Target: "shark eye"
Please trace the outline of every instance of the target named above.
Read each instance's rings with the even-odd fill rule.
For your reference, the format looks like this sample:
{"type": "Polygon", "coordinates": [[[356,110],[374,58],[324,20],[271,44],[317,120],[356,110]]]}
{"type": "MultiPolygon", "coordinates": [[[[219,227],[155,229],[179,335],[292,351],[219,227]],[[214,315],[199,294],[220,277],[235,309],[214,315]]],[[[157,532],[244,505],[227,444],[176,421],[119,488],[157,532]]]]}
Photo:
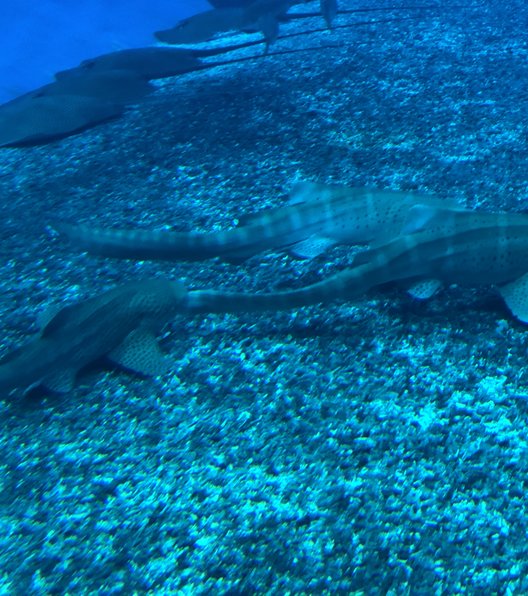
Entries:
{"type": "Polygon", "coordinates": [[[93,60],[85,60],[87,61],[83,61],[82,64],[83,69],[88,70],[92,69],[95,65],[97,63],[93,60]]]}

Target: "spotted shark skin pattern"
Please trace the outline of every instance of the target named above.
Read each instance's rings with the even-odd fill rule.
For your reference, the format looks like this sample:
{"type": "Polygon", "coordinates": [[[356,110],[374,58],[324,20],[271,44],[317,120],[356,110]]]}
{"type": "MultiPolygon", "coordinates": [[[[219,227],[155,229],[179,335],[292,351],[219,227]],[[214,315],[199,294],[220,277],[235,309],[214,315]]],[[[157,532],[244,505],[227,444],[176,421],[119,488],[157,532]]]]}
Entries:
{"type": "Polygon", "coordinates": [[[365,244],[378,239],[387,239],[399,233],[407,218],[409,209],[416,204],[437,205],[442,202],[432,197],[416,195],[409,193],[319,184],[310,182],[298,182],[290,193],[291,205],[258,213],[248,219],[247,224],[230,230],[208,233],[136,230],[107,230],[61,223],[53,226],[68,238],[74,245],[93,254],[110,257],[146,260],[146,259],[198,261],[214,257],[245,258],[269,249],[289,249],[299,256],[316,256],[334,244],[365,244]]]}
{"type": "Polygon", "coordinates": [[[309,305],[357,298],[375,286],[396,281],[412,283],[417,280],[438,280],[444,283],[471,286],[508,284],[498,288],[514,315],[528,322],[528,215],[512,213],[491,213],[456,210],[431,210],[418,205],[411,216],[410,229],[415,215],[416,231],[395,238],[387,243],[358,254],[354,266],[318,283],[295,290],[272,293],[252,294],[222,292],[205,290],[190,292],[185,300],[188,312],[236,312],[290,309],[309,305]]]}

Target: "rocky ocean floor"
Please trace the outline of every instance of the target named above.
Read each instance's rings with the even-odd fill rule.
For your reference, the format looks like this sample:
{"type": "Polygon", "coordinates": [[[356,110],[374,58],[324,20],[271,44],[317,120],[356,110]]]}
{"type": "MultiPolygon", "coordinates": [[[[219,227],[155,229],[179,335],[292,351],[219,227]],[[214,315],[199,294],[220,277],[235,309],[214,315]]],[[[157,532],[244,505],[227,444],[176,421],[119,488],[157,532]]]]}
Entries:
{"type": "MultiPolygon", "coordinates": [[[[258,315],[180,317],[171,324],[161,344],[175,364],[172,374],[152,380],[105,368],[87,371],[72,395],[1,400],[0,471],[0,592],[7,594],[287,594],[493,594],[527,594],[528,393],[526,327],[513,319],[493,289],[446,288],[428,302],[415,302],[397,287],[388,287],[355,302],[258,315]]],[[[214,261],[201,264],[140,263],[106,260],[79,254],[50,230],[57,219],[102,226],[211,230],[234,225],[241,215],[281,204],[296,179],[432,193],[471,208],[523,210],[528,206],[526,5],[519,1],[496,7],[420,12],[419,18],[328,32],[274,45],[274,49],[333,43],[335,48],[263,59],[163,81],[155,95],[121,119],[47,146],[0,151],[1,245],[0,329],[2,353],[30,339],[37,330],[36,316],[50,305],[92,296],[121,282],[154,275],[181,279],[188,287],[263,290],[303,286],[347,266],[355,249],[340,247],[312,261],[298,261],[278,252],[257,256],[238,266],[214,261]]]]}

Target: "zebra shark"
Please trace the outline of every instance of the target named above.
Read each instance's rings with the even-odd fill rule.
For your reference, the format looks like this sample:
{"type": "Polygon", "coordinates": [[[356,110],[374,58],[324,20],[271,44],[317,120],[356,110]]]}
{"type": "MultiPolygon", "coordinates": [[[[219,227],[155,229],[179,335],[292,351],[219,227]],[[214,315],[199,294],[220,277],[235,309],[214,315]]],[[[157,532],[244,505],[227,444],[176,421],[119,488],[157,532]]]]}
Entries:
{"type": "Polygon", "coordinates": [[[317,283],[293,290],[258,294],[204,290],[190,291],[182,301],[182,310],[191,313],[231,313],[290,309],[320,303],[357,298],[372,288],[388,282],[404,282],[410,285],[409,292],[415,297],[424,299],[430,297],[442,283],[471,286],[496,285],[507,306],[520,321],[528,323],[528,214],[481,212],[432,208],[419,205],[412,208],[404,233],[388,242],[359,253],[350,268],[317,283]]]}
{"type": "Polygon", "coordinates": [[[411,193],[323,184],[301,181],[292,188],[288,205],[243,218],[243,225],[232,229],[210,233],[136,230],[106,230],[64,223],[60,223],[53,226],[58,232],[67,236],[72,243],[92,254],[121,258],[199,261],[214,257],[221,257],[231,260],[242,260],[268,249],[287,249],[297,256],[308,258],[317,256],[335,244],[365,244],[382,236],[387,239],[399,233],[407,217],[409,209],[416,204],[443,206],[446,202],[430,196],[422,196],[411,193]]]}
{"type": "Polygon", "coordinates": [[[180,283],[159,279],[152,279],[125,284],[84,301],[67,306],[58,311],[43,327],[40,334],[31,342],[10,352],[0,360],[0,398],[19,390],[27,391],[37,386],[42,386],[52,391],[63,393],[72,389],[78,371],[98,359],[105,357],[126,368],[147,375],[158,375],[166,372],[169,364],[160,351],[154,335],[181,309],[181,303],[187,292],[180,283]]]}

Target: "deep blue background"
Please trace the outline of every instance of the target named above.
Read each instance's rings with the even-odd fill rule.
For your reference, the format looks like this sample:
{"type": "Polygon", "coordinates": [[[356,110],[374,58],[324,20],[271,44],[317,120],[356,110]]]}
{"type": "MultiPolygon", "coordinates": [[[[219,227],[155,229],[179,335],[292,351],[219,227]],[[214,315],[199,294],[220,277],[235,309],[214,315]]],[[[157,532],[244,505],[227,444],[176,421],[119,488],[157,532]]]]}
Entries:
{"type": "Polygon", "coordinates": [[[2,17],[0,23],[0,34],[2,41],[2,51],[0,55],[0,103],[50,81],[56,71],[76,65],[81,60],[114,50],[154,44],[153,31],[172,26],[179,20],[193,13],[211,8],[205,0],[137,0],[133,3],[128,0],[46,0],[35,2],[31,0],[15,0],[2,3],[2,17]]]}

